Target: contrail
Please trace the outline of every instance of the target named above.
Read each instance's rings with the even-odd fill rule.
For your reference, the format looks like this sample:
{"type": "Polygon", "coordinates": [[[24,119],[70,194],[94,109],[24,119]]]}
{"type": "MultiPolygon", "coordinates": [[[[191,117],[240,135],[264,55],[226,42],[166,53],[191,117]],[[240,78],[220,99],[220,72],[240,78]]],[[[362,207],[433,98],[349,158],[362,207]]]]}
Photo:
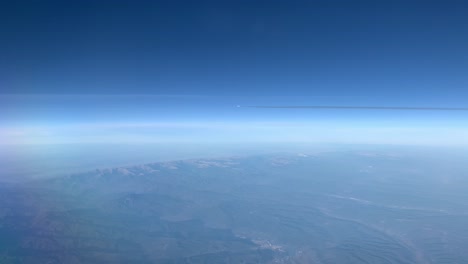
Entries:
{"type": "MultiPolygon", "coordinates": [[[[256,108],[264,108],[287,109],[341,109],[364,110],[400,110],[431,111],[468,111],[468,108],[462,108],[440,107],[397,107],[375,106],[318,106],[314,105],[310,106],[281,106],[277,105],[269,106],[256,105],[252,106],[243,106],[241,107],[256,108]]],[[[242,106],[237,106],[240,107],[242,106]]]]}

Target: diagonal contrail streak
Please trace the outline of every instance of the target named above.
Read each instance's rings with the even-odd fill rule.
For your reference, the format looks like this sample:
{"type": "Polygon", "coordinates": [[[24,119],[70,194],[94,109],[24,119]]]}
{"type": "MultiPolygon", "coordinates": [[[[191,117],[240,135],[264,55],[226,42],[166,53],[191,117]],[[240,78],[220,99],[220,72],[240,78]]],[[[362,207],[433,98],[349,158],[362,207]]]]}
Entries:
{"type": "Polygon", "coordinates": [[[284,106],[276,105],[270,106],[256,105],[251,106],[244,106],[250,108],[264,108],[287,109],[340,109],[363,110],[404,110],[427,111],[468,111],[468,108],[462,108],[440,107],[398,107],[376,106],[318,106],[314,105],[310,106],[284,106]]]}

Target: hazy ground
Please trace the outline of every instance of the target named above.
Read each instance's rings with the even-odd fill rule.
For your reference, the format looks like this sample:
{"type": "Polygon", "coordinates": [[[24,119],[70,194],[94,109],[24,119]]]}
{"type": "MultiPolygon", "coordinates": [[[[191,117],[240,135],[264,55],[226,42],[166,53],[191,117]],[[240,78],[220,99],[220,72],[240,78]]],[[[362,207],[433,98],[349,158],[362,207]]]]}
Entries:
{"type": "Polygon", "coordinates": [[[72,175],[5,184],[0,189],[0,263],[350,263],[468,263],[468,193],[468,166],[464,162],[468,156],[465,150],[424,148],[368,146],[345,146],[339,150],[313,149],[261,155],[233,155],[214,158],[201,158],[140,164],[132,166],[93,170],[72,175]]]}

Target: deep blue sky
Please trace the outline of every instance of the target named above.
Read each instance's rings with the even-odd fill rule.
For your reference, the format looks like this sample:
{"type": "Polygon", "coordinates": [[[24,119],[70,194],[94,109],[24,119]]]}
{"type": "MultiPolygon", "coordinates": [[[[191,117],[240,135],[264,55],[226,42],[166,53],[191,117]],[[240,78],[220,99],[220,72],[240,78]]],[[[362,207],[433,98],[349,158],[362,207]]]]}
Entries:
{"type": "MultiPolygon", "coordinates": [[[[225,122],[239,125],[251,122],[281,122],[259,127],[258,135],[272,133],[283,135],[284,122],[322,122],[314,125],[308,123],[309,128],[327,126],[336,130],[336,126],[351,128],[395,129],[392,135],[401,134],[401,129],[413,124],[420,129],[458,127],[466,120],[466,113],[427,113],[285,110],[236,109],[234,105],[261,104],[314,104],[466,107],[468,103],[468,1],[263,1],[95,1],[44,1],[4,1],[0,7],[0,93],[9,95],[0,96],[2,115],[0,120],[7,137],[27,137],[40,130],[51,138],[58,133],[64,138],[77,138],[81,133],[69,128],[49,128],[58,125],[80,126],[84,123],[119,123],[119,128],[151,123],[153,130],[163,122],[173,129],[163,132],[170,135],[180,133],[180,125],[189,134],[203,133],[206,125],[213,129],[213,122],[225,122]],[[205,127],[194,133],[193,122],[205,127]],[[64,135],[72,130],[78,135],[64,135]]],[[[124,132],[128,139],[143,131],[134,129],[132,133],[124,132]]],[[[341,131],[332,141],[350,133],[341,131]]],[[[438,138],[447,137],[456,140],[456,135],[444,134],[438,138]]],[[[386,130],[379,138],[389,137],[386,130]]],[[[327,130],[322,135],[334,134],[327,130]]],[[[304,138],[305,134],[293,138],[304,138]]]]}
{"type": "Polygon", "coordinates": [[[368,1],[198,1],[46,1],[4,1],[0,9],[0,79],[3,93],[126,94],[130,93],[163,94],[298,95],[397,95],[420,96],[444,94],[466,96],[468,58],[468,3],[464,1],[368,1]]]}

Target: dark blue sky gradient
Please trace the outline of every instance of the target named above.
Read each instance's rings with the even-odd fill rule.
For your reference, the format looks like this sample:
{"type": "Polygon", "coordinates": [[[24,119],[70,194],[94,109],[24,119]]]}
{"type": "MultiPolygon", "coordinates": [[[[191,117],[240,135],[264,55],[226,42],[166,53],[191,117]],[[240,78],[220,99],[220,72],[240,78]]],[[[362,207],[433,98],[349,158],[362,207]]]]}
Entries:
{"type": "Polygon", "coordinates": [[[0,30],[2,37],[0,44],[0,82],[2,93],[67,94],[161,94],[220,95],[357,96],[424,97],[431,98],[442,96],[452,99],[467,96],[468,42],[468,3],[464,1],[186,1],[11,1],[0,8],[0,30]]]}
{"type": "Polygon", "coordinates": [[[280,109],[261,109],[237,108],[236,105],[335,105],[358,106],[447,107],[468,107],[468,2],[464,1],[244,1],[106,1],[100,0],[44,1],[4,1],[0,7],[0,143],[102,142],[109,139],[113,142],[179,141],[228,140],[285,140],[321,142],[439,143],[468,144],[467,112],[443,112],[280,109]]]}

